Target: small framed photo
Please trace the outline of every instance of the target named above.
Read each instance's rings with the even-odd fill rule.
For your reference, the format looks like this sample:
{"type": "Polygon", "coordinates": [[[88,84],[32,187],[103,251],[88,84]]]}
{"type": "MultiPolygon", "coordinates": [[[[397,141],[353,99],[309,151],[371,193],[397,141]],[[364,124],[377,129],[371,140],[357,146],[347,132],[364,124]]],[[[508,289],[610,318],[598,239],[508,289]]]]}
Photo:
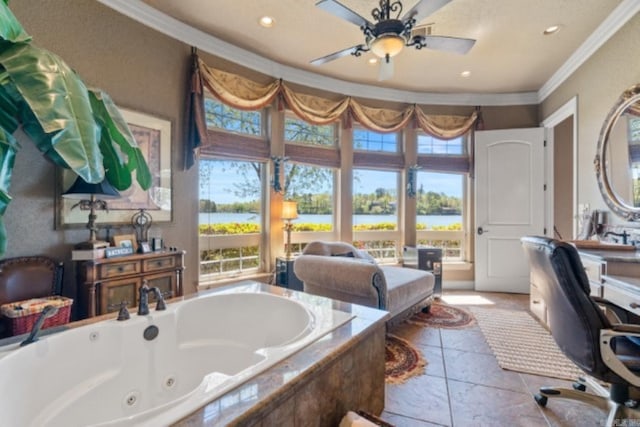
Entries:
{"type": "Polygon", "coordinates": [[[112,240],[114,246],[119,247],[132,247],[134,254],[138,249],[136,238],[134,234],[124,234],[122,235],[117,235],[113,236],[112,240]]]}
{"type": "Polygon", "coordinates": [[[140,252],[143,253],[148,253],[152,252],[152,250],[150,244],[151,243],[144,241],[146,242],[140,242],[140,252]]]}

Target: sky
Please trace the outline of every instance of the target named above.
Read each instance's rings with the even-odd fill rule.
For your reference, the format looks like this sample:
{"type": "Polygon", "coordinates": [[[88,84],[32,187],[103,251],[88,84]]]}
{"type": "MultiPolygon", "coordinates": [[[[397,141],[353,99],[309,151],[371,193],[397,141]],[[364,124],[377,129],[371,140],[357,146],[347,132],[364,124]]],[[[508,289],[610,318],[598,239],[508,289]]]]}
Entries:
{"type": "MultiPolygon", "coordinates": [[[[212,180],[213,185],[206,189],[200,188],[200,199],[212,199],[219,204],[224,204],[239,200],[232,194],[233,183],[243,179],[232,170],[226,169],[223,173],[220,168],[215,168],[212,180]]],[[[418,170],[417,190],[423,182],[425,191],[434,191],[438,193],[444,193],[449,196],[462,197],[462,175],[433,173],[418,170]]],[[[395,185],[393,177],[395,173],[383,171],[361,170],[356,171],[360,177],[359,183],[353,187],[355,192],[362,193],[373,193],[378,188],[392,189],[395,185]]]]}

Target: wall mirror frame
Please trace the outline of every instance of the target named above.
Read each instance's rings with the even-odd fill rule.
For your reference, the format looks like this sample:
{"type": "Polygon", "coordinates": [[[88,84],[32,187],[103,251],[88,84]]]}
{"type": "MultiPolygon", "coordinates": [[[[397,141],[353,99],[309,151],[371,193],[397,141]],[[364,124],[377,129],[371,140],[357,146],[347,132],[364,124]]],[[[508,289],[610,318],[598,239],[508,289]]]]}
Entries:
{"type": "Polygon", "coordinates": [[[628,221],[640,221],[640,83],[623,92],[608,114],[603,124],[599,137],[597,151],[594,163],[598,185],[604,200],[611,211],[628,221]]]}

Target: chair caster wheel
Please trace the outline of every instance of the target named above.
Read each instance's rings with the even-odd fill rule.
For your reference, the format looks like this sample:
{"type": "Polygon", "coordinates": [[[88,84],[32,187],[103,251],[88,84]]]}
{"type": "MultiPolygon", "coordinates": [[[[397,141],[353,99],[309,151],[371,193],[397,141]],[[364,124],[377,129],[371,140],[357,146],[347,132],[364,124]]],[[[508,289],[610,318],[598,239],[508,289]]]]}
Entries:
{"type": "Polygon", "coordinates": [[[574,382],[573,385],[573,389],[577,390],[578,391],[586,391],[586,385],[582,383],[578,382],[574,382]]]}
{"type": "Polygon", "coordinates": [[[546,407],[547,402],[548,398],[547,397],[540,394],[537,394],[533,396],[538,405],[542,407],[546,407]]]}

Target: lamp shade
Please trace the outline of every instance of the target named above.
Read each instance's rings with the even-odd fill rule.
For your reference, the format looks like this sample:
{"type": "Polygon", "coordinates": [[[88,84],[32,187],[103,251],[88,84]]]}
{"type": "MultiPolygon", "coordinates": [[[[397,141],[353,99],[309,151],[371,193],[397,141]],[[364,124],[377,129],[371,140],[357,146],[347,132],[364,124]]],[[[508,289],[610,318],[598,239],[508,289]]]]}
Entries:
{"type": "Polygon", "coordinates": [[[287,220],[291,220],[296,219],[298,218],[297,207],[297,202],[295,201],[285,201],[283,202],[282,213],[282,219],[287,220]]]}
{"type": "Polygon", "coordinates": [[[387,55],[391,58],[401,52],[405,44],[405,39],[399,35],[391,33],[392,34],[384,34],[377,37],[371,44],[371,51],[377,56],[384,59],[387,55]]]}
{"type": "Polygon", "coordinates": [[[78,176],[76,180],[68,190],[62,194],[62,197],[72,199],[89,199],[93,195],[99,196],[100,199],[114,199],[121,196],[118,192],[106,179],[99,183],[88,183],[79,176],[78,176]]]}

